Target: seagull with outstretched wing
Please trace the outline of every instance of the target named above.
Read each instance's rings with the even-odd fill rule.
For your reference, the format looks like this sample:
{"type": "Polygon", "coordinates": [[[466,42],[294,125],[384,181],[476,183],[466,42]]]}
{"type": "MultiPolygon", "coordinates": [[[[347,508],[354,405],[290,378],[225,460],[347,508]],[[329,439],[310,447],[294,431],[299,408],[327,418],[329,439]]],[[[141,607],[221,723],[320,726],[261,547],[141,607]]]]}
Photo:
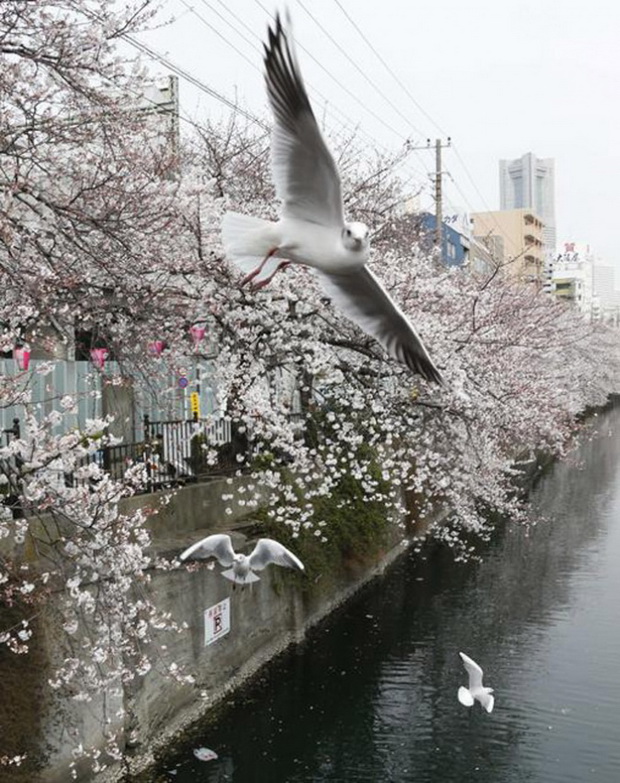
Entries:
{"type": "Polygon", "coordinates": [[[482,682],[483,674],[482,668],[474,661],[464,653],[458,652],[461,658],[464,666],[469,676],[469,683],[468,687],[462,686],[458,689],[458,700],[465,706],[471,707],[476,699],[477,699],[488,713],[492,712],[494,705],[493,689],[483,686],[482,682]]]}
{"type": "Polygon", "coordinates": [[[227,570],[221,572],[224,577],[238,584],[246,584],[260,580],[253,571],[260,571],[272,564],[304,571],[303,563],[296,556],[280,543],[272,539],[264,538],[259,540],[249,556],[234,551],[230,536],[226,534],[213,534],[197,542],[182,552],[180,556],[180,560],[216,558],[227,570]]]}
{"type": "Polygon", "coordinates": [[[274,117],[271,147],[272,169],[277,195],[283,201],[280,220],[273,222],[233,212],[225,213],[222,226],[222,237],[226,254],[245,274],[244,282],[253,281],[255,289],[267,285],[279,269],[292,262],[314,268],[327,295],[342,312],[382,345],[390,355],[430,381],[442,383],[441,376],[414,328],[373,273],[366,266],[369,256],[369,234],[367,226],[358,222],[345,222],[339,173],[314,116],[296,59],[290,28],[286,31],[277,15],[274,28],[269,29],[264,61],[267,91],[274,117]]]}

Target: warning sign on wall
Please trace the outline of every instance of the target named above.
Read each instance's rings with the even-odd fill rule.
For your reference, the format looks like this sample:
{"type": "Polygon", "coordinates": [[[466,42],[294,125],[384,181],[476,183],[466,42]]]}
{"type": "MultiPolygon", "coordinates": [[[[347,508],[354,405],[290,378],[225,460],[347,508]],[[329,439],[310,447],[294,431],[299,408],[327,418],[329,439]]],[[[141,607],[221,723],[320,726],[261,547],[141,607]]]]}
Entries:
{"type": "Polygon", "coordinates": [[[209,608],[204,611],[205,633],[205,646],[209,645],[216,641],[230,631],[230,599],[226,598],[217,604],[209,608]]]}

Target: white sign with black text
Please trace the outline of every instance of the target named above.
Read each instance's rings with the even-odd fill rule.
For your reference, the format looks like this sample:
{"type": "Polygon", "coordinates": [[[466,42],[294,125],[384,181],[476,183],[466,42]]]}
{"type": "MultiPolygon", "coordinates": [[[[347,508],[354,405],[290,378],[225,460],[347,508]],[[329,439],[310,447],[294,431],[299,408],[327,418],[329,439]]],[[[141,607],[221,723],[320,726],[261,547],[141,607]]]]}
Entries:
{"type": "Polygon", "coordinates": [[[205,635],[205,646],[209,645],[216,641],[230,631],[230,599],[226,598],[204,611],[205,635]]]}

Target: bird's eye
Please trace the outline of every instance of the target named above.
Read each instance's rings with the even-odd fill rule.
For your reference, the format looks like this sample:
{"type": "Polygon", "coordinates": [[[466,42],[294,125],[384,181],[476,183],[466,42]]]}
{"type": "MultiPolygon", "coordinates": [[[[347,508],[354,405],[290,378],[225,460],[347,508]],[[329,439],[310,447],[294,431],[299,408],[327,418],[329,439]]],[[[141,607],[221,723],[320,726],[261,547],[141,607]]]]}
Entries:
{"type": "Polygon", "coordinates": [[[350,237],[351,235],[351,230],[347,228],[346,231],[346,235],[350,237]]]}

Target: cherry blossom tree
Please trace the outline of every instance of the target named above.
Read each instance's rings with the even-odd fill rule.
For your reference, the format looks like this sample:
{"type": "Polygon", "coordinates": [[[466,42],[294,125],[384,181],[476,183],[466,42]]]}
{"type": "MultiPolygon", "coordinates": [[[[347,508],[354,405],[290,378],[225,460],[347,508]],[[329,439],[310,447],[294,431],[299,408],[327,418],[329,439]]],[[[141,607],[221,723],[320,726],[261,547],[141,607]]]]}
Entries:
{"type": "MultiPolygon", "coordinates": [[[[277,277],[269,289],[254,296],[245,291],[230,294],[227,309],[218,316],[221,329],[219,377],[232,414],[285,464],[295,464],[303,500],[300,504],[296,491],[279,486],[280,472],[274,471],[273,516],[290,524],[294,535],[314,525],[311,497],[330,493],[343,475],[358,475],[371,496],[378,487],[371,468],[378,463],[384,467],[384,477],[393,488],[405,488],[422,501],[416,513],[429,516],[439,501],[452,509],[458,528],[478,530],[485,525],[484,508],[514,514],[520,511],[513,487],[516,463],[532,460],[539,450],[561,455],[573,437],[576,414],[585,407],[605,403],[608,392],[618,386],[617,334],[583,321],[575,311],[531,286],[514,285],[500,268],[482,280],[463,270],[447,269],[421,249],[418,222],[398,211],[403,199],[388,161],[374,161],[375,178],[355,168],[358,151],[353,149],[350,161],[341,156],[346,192],[355,194],[355,215],[378,217],[371,264],[412,320],[447,379],[445,388],[432,387],[383,356],[375,343],[327,304],[311,270],[289,269],[277,277]],[[325,439],[309,444],[287,420],[291,407],[276,399],[277,384],[264,381],[285,370],[294,379],[307,424],[318,419],[325,439]],[[371,446],[371,453],[356,448],[362,444],[371,446]]],[[[261,201],[255,190],[247,201],[233,159],[218,168],[218,184],[232,208],[269,217],[273,202],[270,187],[261,201]]],[[[260,165],[255,180],[265,181],[265,158],[253,150],[260,165]]],[[[399,500],[382,497],[388,508],[399,500]]]]}
{"type": "MultiPolygon", "coordinates": [[[[186,225],[184,208],[195,190],[189,179],[180,183],[178,150],[170,142],[165,124],[144,100],[150,80],[138,62],[120,55],[119,38],[147,23],[153,7],[148,0],[122,5],[101,0],[18,0],[0,7],[0,263],[2,351],[26,340],[38,345],[71,343],[76,329],[92,333],[92,344],[104,343],[122,359],[145,355],[147,335],[177,333],[179,326],[203,310],[198,291],[189,289],[186,278],[195,239],[186,225]]],[[[58,614],[58,627],[64,629],[63,656],[49,677],[49,687],[74,700],[87,700],[145,673],[151,665],[142,653],[152,631],[170,625],[145,594],[148,536],[145,520],[149,510],[121,513],[118,502],[144,484],[144,464],[129,469],[122,481],[112,481],[92,455],[110,441],[105,420],[92,420],[77,431],[72,423],[76,399],[66,396],[51,414],[31,402],[28,371],[1,379],[0,406],[24,405],[27,418],[0,450],[0,479],[8,503],[2,507],[0,577],[4,610],[0,643],[15,655],[31,652],[38,618],[44,612],[58,614]]],[[[2,725],[6,746],[0,749],[0,764],[17,765],[29,752],[27,735],[12,735],[9,726],[2,725]]],[[[118,757],[117,733],[106,728],[108,707],[104,706],[101,729],[111,758],[118,757]]],[[[52,364],[39,364],[33,372],[48,373],[52,364]]],[[[26,779],[33,773],[26,758],[26,779]]]]}

